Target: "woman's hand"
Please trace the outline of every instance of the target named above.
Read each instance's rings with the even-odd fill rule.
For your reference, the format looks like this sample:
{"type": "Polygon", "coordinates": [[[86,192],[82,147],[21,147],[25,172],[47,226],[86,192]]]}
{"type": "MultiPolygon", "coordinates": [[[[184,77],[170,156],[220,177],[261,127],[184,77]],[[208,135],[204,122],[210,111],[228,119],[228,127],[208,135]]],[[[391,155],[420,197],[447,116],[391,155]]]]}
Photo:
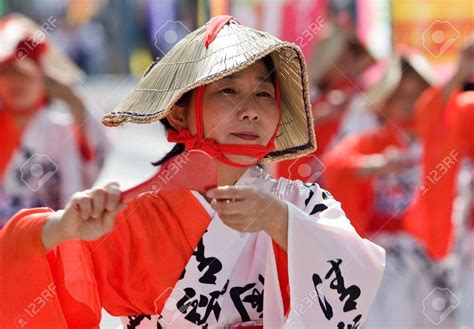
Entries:
{"type": "Polygon", "coordinates": [[[451,78],[446,84],[443,89],[443,97],[446,102],[455,88],[461,88],[465,83],[470,81],[474,76],[474,38],[470,37],[461,47],[459,54],[459,58],[455,72],[451,78]]]}
{"type": "Polygon", "coordinates": [[[110,183],[104,186],[76,193],[70,198],[64,210],[53,213],[48,219],[43,228],[42,237],[43,244],[46,250],[50,250],[56,245],[69,239],[95,240],[110,232],[114,226],[116,215],[125,208],[125,204],[121,202],[121,192],[117,183],[110,183]]]}
{"type": "Polygon", "coordinates": [[[405,150],[400,150],[396,148],[389,148],[382,153],[376,153],[362,157],[357,172],[358,176],[362,178],[388,174],[393,173],[400,173],[414,167],[417,163],[418,159],[405,150]]]}
{"type": "Polygon", "coordinates": [[[81,99],[77,96],[72,87],[54,78],[49,76],[45,76],[45,85],[46,91],[49,97],[53,99],[57,99],[65,103],[68,107],[76,122],[81,126],[87,118],[87,112],[83,103],[81,99]]]}
{"type": "Polygon", "coordinates": [[[234,229],[240,232],[255,232],[263,230],[267,232],[280,246],[286,250],[288,226],[288,211],[286,203],[274,196],[270,193],[258,187],[237,185],[238,186],[223,186],[207,191],[206,195],[210,198],[212,198],[211,205],[225,224],[234,229]]]}

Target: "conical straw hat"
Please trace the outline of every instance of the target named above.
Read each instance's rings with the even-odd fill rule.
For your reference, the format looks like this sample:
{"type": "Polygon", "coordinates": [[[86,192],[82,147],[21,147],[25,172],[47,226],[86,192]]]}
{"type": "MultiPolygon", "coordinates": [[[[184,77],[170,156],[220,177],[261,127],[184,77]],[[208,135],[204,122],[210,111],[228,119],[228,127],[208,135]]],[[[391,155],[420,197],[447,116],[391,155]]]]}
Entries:
{"type": "Polygon", "coordinates": [[[382,104],[389,98],[399,85],[402,78],[403,72],[404,62],[416,72],[429,86],[437,83],[430,63],[421,55],[413,51],[409,51],[404,48],[399,48],[393,56],[389,59],[384,72],[378,82],[373,85],[366,93],[367,101],[375,106],[378,106],[382,104]]]}
{"type": "Polygon", "coordinates": [[[138,85],[116,109],[103,117],[103,123],[108,126],[119,126],[129,122],[142,124],[157,121],[167,116],[175,103],[185,93],[199,86],[208,84],[246,68],[269,54],[274,62],[277,77],[280,83],[281,97],[283,108],[283,118],[278,136],[275,140],[276,149],[265,157],[262,163],[294,158],[314,152],[316,145],[309,94],[306,67],[301,49],[295,44],[282,41],[268,33],[256,30],[240,24],[232,18],[222,28],[209,46],[205,47],[206,24],[189,34],[176,45],[158,62],[151,65],[147,70],[138,85]]]}
{"type": "Polygon", "coordinates": [[[17,49],[22,41],[30,40],[34,43],[46,43],[47,47],[45,53],[39,58],[39,62],[43,71],[48,75],[61,81],[61,82],[69,84],[82,79],[85,77],[83,71],[52,43],[47,41],[47,33],[55,26],[48,26],[46,29],[41,27],[31,19],[23,15],[15,13],[7,16],[0,20],[0,62],[13,58],[19,61],[29,51],[34,51],[31,49],[17,49]]]}
{"type": "Polygon", "coordinates": [[[351,43],[358,44],[375,63],[375,60],[369,49],[362,43],[355,33],[335,22],[329,22],[325,27],[324,31],[325,35],[319,40],[316,43],[310,59],[308,62],[308,70],[309,80],[311,84],[319,84],[324,79],[328,72],[344,51],[347,51],[347,46],[351,43]]]}

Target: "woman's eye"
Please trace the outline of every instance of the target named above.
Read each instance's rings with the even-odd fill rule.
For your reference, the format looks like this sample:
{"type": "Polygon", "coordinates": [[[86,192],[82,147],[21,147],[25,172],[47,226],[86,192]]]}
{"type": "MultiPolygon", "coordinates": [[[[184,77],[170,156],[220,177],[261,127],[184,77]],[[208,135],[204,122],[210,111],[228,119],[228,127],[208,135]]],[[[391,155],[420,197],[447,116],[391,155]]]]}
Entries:
{"type": "Polygon", "coordinates": [[[272,97],[272,96],[269,92],[263,91],[260,92],[259,93],[258,91],[257,96],[264,97],[272,97]]]}
{"type": "Polygon", "coordinates": [[[237,92],[232,88],[224,88],[220,90],[220,92],[228,94],[230,93],[232,94],[237,92]]]}

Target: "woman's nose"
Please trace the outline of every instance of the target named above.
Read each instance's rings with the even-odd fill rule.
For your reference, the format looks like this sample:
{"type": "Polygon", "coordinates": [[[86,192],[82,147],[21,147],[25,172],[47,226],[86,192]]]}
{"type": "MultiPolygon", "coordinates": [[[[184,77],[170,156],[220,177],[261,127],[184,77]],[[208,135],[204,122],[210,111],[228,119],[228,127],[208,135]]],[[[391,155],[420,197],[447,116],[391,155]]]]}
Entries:
{"type": "Polygon", "coordinates": [[[238,108],[238,115],[240,120],[244,120],[257,121],[260,119],[260,114],[257,105],[253,100],[246,100],[242,102],[242,103],[238,108]]]}

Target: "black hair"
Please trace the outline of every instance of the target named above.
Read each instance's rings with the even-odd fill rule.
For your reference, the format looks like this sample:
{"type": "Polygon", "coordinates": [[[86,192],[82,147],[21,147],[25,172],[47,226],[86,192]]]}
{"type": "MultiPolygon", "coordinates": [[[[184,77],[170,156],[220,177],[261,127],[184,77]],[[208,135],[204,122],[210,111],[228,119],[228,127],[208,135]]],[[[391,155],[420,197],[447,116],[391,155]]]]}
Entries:
{"type": "MultiPolygon", "coordinates": [[[[164,157],[157,161],[152,163],[153,166],[159,166],[165,162],[169,159],[182,153],[185,151],[185,146],[181,143],[176,143],[174,146],[164,157]]],[[[193,90],[192,90],[185,93],[176,103],[176,105],[184,107],[189,106],[192,97],[193,90]]],[[[171,130],[176,130],[169,122],[167,118],[159,119],[166,131],[171,130]]]]}
{"type": "MultiPolygon", "coordinates": [[[[164,157],[157,161],[152,163],[153,166],[159,166],[171,158],[180,154],[184,152],[185,150],[184,144],[180,143],[176,143],[174,146],[164,157]]],[[[274,64],[270,54],[261,59],[264,63],[270,75],[271,81],[275,82],[277,78],[276,76],[276,72],[274,64]]],[[[189,106],[192,97],[193,90],[192,90],[185,93],[176,103],[176,105],[184,107],[189,106]]],[[[175,130],[166,118],[164,118],[159,120],[163,125],[166,131],[171,130],[169,129],[175,130]]]]}

